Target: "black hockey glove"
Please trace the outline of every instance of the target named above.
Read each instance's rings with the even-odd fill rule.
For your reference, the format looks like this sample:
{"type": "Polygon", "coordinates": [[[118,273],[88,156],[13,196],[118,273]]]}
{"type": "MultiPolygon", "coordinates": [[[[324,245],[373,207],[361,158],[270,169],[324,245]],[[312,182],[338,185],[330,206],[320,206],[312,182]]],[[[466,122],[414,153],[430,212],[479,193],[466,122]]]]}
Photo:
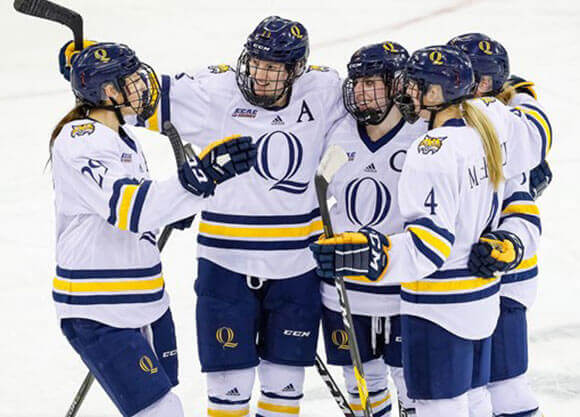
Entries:
{"type": "Polygon", "coordinates": [[[553,177],[552,172],[549,165],[547,161],[544,160],[536,167],[530,171],[529,178],[530,193],[534,200],[541,196],[543,192],[551,182],[553,177]]]}
{"type": "Polygon", "coordinates": [[[524,78],[512,74],[507,80],[506,83],[510,86],[514,87],[517,93],[524,93],[529,95],[537,100],[537,96],[535,91],[533,87],[535,85],[533,82],[525,80],[524,78]]]}
{"type": "Polygon", "coordinates": [[[255,164],[257,152],[256,145],[252,143],[252,137],[236,135],[212,143],[203,150],[199,157],[201,161],[201,167],[207,176],[211,178],[217,185],[236,175],[244,173],[250,170],[255,164]]]}
{"type": "Polygon", "coordinates": [[[514,234],[510,232],[497,230],[491,233],[484,234],[480,239],[480,241],[472,246],[468,262],[468,268],[473,275],[484,278],[494,278],[497,273],[506,272],[515,268],[521,261],[523,257],[524,248],[520,239],[514,234]]]}
{"type": "Polygon", "coordinates": [[[344,276],[353,275],[357,276],[364,275],[371,281],[379,280],[384,274],[388,265],[388,251],[390,247],[390,241],[388,237],[370,228],[363,228],[358,232],[346,232],[327,239],[323,234],[315,243],[309,246],[318,265],[317,274],[325,278],[332,278],[336,276],[344,276]]]}
{"type": "Polygon", "coordinates": [[[205,198],[213,195],[215,188],[215,182],[210,178],[209,178],[201,167],[199,158],[194,153],[192,156],[186,155],[186,162],[182,164],[178,171],[178,177],[183,187],[188,191],[197,196],[201,196],[205,198]]]}

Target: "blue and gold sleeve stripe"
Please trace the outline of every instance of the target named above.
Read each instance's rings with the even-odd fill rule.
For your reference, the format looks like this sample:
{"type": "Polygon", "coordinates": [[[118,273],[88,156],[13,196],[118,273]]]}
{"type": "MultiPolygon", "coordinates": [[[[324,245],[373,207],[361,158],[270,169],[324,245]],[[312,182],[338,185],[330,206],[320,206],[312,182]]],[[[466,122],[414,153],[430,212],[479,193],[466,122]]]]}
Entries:
{"type": "Polygon", "coordinates": [[[405,224],[405,229],[411,232],[413,242],[419,251],[428,259],[439,268],[441,267],[450,254],[455,238],[453,234],[447,230],[438,226],[430,218],[420,218],[405,224]]]}
{"type": "Polygon", "coordinates": [[[526,192],[516,192],[503,201],[500,222],[500,226],[506,219],[517,217],[530,223],[537,227],[541,234],[541,221],[539,215],[539,210],[530,194],[526,192]]]}
{"type": "Polygon", "coordinates": [[[537,258],[537,254],[532,257],[527,259],[522,260],[520,264],[513,270],[501,276],[501,284],[510,284],[512,283],[526,281],[537,277],[538,273],[537,258]]]}
{"type": "Polygon", "coordinates": [[[110,224],[122,230],[129,230],[136,233],[139,231],[139,222],[144,203],[149,189],[151,185],[151,181],[147,180],[140,183],[134,179],[129,179],[125,178],[116,181],[113,186],[113,193],[109,202],[109,206],[110,214],[107,220],[110,224]]]}

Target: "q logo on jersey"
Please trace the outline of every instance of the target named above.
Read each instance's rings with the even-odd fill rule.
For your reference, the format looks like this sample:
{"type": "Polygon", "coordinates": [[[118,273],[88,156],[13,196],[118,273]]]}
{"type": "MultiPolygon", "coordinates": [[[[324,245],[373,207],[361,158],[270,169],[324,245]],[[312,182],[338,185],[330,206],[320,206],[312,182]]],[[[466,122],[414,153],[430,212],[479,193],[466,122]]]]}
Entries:
{"type": "Polygon", "coordinates": [[[331,339],[333,344],[340,350],[347,350],[349,349],[348,342],[349,340],[347,332],[344,330],[334,330],[331,335],[331,339]]]}
{"type": "Polygon", "coordinates": [[[363,177],[351,181],[346,188],[346,210],[347,216],[351,223],[364,227],[369,226],[373,227],[382,223],[385,219],[389,211],[391,203],[391,196],[385,184],[371,177],[363,177]],[[361,209],[368,213],[369,207],[371,212],[362,218],[361,209]],[[364,191],[361,194],[361,185],[364,191]],[[374,207],[372,204],[374,194],[374,207]],[[361,195],[359,200],[359,192],[361,195]]]}
{"type": "Polygon", "coordinates": [[[149,374],[154,374],[158,372],[158,368],[154,366],[152,361],[148,356],[144,355],[140,358],[139,362],[139,366],[143,372],[145,372],[149,374]]]}
{"type": "Polygon", "coordinates": [[[301,167],[303,158],[303,147],[297,136],[290,132],[274,131],[274,132],[262,135],[257,141],[258,155],[255,168],[258,175],[267,180],[275,181],[275,184],[269,190],[277,190],[295,194],[302,194],[307,190],[309,183],[294,181],[293,178],[301,167]],[[286,147],[287,153],[287,160],[284,154],[283,148],[286,147]]]}
{"type": "Polygon", "coordinates": [[[234,342],[235,334],[231,328],[227,327],[220,327],[216,332],[216,340],[221,344],[223,348],[236,348],[239,344],[236,342],[234,342]]]}
{"type": "Polygon", "coordinates": [[[419,143],[418,148],[418,152],[426,155],[430,153],[433,154],[439,151],[442,146],[443,142],[447,138],[446,136],[440,137],[433,137],[426,135],[424,139],[419,143]]]}

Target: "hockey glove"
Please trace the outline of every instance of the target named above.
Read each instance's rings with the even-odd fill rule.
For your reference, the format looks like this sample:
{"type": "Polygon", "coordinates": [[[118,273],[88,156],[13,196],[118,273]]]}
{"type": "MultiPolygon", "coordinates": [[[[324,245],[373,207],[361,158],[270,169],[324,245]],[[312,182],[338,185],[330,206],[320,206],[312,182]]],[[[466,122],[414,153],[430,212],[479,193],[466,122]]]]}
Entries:
{"type": "Polygon", "coordinates": [[[377,281],[385,274],[388,264],[388,251],[390,247],[390,240],[385,236],[371,228],[363,228],[358,232],[346,232],[327,239],[323,234],[315,243],[309,246],[318,265],[317,274],[325,278],[332,278],[336,276],[359,275],[365,275],[370,281],[377,281]]]}
{"type": "Polygon", "coordinates": [[[182,186],[188,191],[197,196],[201,196],[205,198],[213,195],[215,188],[215,182],[210,178],[206,174],[202,168],[199,158],[194,154],[191,156],[187,155],[186,160],[178,170],[178,177],[182,186]]]}
{"type": "Polygon", "coordinates": [[[535,91],[533,87],[535,84],[520,77],[512,74],[507,80],[506,83],[509,86],[513,87],[517,93],[524,93],[529,95],[537,100],[537,96],[535,91]]]}
{"type": "MultiPolygon", "coordinates": [[[[70,81],[70,73],[72,65],[72,59],[81,51],[75,50],[75,45],[74,41],[69,41],[63,45],[59,52],[59,68],[60,72],[67,81],[70,81]]],[[[83,40],[83,49],[88,47],[97,43],[98,42],[87,40],[83,40]]]]}
{"type": "Polygon", "coordinates": [[[201,161],[201,167],[207,176],[211,178],[217,185],[230,178],[248,171],[255,165],[257,150],[256,145],[252,143],[252,138],[248,136],[235,135],[230,137],[214,142],[207,146],[202,152],[199,157],[201,161]]]}
{"type": "Polygon", "coordinates": [[[534,200],[541,196],[543,192],[551,182],[553,177],[552,172],[549,165],[547,161],[544,160],[536,167],[530,171],[530,193],[534,200]]]}
{"type": "Polygon", "coordinates": [[[513,269],[522,261],[524,249],[522,242],[516,235],[510,232],[497,230],[491,233],[484,234],[480,239],[480,241],[472,246],[468,262],[468,268],[473,275],[484,278],[494,278],[499,273],[506,272],[513,269]]]}

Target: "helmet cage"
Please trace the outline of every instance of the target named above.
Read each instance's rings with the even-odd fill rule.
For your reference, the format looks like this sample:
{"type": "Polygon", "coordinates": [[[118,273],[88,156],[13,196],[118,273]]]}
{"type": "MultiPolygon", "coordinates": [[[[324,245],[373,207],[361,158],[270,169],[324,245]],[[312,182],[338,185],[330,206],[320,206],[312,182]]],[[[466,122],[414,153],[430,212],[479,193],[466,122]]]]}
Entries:
{"type": "Polygon", "coordinates": [[[382,74],[369,74],[356,77],[350,77],[346,78],[342,86],[343,102],[346,109],[361,125],[378,125],[384,120],[390,111],[393,105],[393,94],[394,78],[393,74],[388,73],[382,74]],[[379,75],[383,85],[382,89],[377,88],[377,82],[373,83],[372,87],[366,86],[365,79],[374,75],[379,75]],[[356,94],[355,89],[362,81],[362,91],[356,94]],[[366,100],[369,95],[371,100],[366,100]]]}

